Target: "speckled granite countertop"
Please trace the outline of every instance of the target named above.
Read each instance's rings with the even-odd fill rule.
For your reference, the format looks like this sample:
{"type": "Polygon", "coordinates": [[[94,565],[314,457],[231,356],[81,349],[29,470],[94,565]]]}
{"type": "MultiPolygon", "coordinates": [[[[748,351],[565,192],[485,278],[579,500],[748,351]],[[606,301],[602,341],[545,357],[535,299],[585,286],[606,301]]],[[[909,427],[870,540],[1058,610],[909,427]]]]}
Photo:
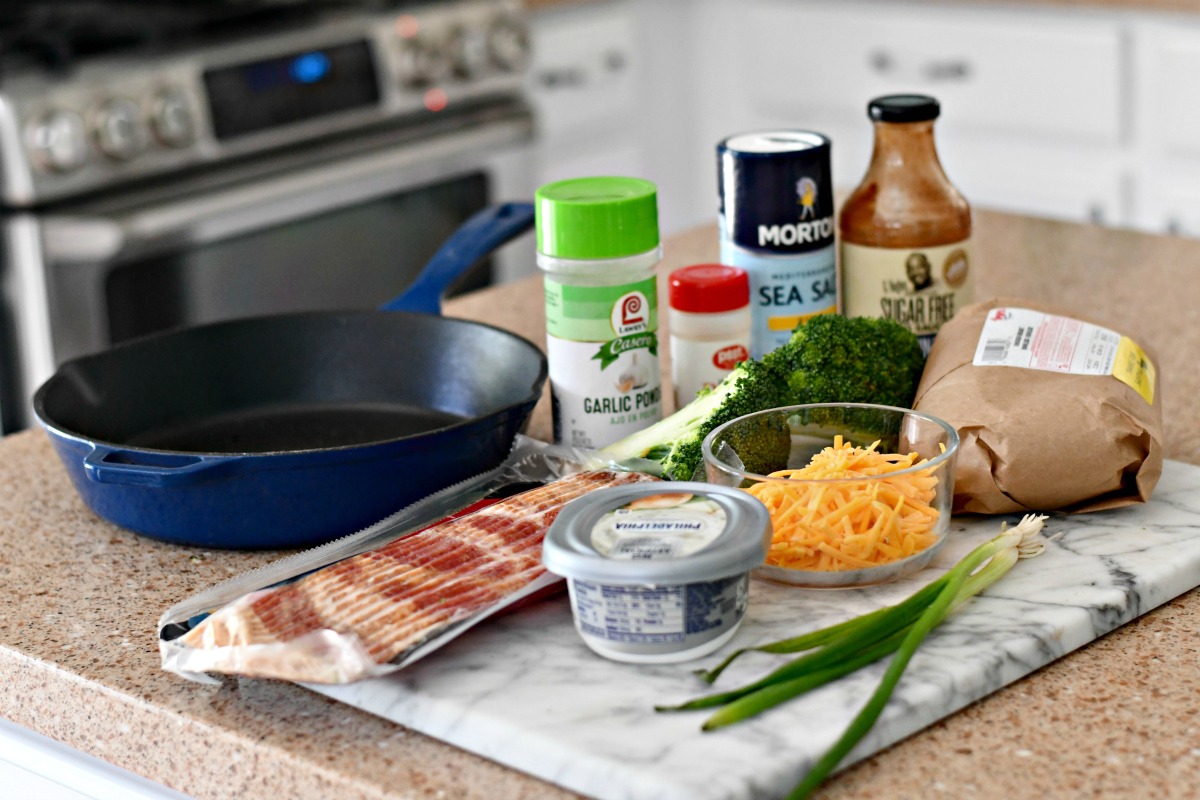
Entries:
{"type": "MultiPolygon", "coordinates": [[[[192,684],[160,670],[154,632],[157,618],[169,605],[213,583],[275,558],[276,553],[228,553],[166,545],[133,535],[96,518],[79,501],[40,430],[0,439],[0,580],[8,600],[0,609],[0,716],[199,798],[379,798],[562,798],[571,794],[289,684],[230,679],[215,687],[192,684]]],[[[1194,797],[1200,772],[1200,593],[1197,589],[839,775],[820,793],[825,798],[1194,797]]],[[[981,212],[977,216],[981,297],[998,294],[1061,299],[1092,313],[1156,351],[1161,365],[1168,458],[1200,464],[1199,372],[1191,365],[1200,337],[1200,242],[981,212]]],[[[544,323],[540,283],[534,278],[453,301],[446,313],[490,320],[540,340],[544,323]]],[[[716,256],[716,228],[703,228],[667,241],[662,272],[716,256]]],[[[550,428],[546,401],[536,411],[530,434],[546,438],[550,428]]]]}

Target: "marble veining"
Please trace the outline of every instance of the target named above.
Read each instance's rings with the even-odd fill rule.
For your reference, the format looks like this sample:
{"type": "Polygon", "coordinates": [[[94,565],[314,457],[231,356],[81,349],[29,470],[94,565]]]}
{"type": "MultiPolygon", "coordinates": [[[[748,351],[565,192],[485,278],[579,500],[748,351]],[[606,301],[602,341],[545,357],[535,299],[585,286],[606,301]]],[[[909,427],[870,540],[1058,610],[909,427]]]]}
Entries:
{"type": "MultiPolygon", "coordinates": [[[[956,517],[951,537],[932,565],[918,575],[891,585],[853,590],[804,590],[753,580],[750,613],[734,640],[717,655],[682,665],[642,666],[614,663],[592,654],[574,631],[565,596],[486,623],[427,659],[389,677],[340,687],[309,688],[575,791],[604,800],[650,797],[685,800],[776,797],[786,792],[835,739],[869,696],[886,666],[881,662],[741,725],[706,734],[698,729],[707,712],[657,714],[652,707],[739,685],[770,670],[785,658],[752,652],[728,670],[713,688],[700,683],[690,671],[713,664],[733,648],[795,635],[901,600],[999,531],[1000,518],[956,517]]],[[[846,760],[847,765],[882,749],[1200,584],[1200,468],[1169,461],[1150,504],[1088,515],[1051,517],[1045,532],[1060,535],[1039,558],[1019,562],[1005,578],[956,613],[929,637],[914,659],[877,725],[846,760]]]]}

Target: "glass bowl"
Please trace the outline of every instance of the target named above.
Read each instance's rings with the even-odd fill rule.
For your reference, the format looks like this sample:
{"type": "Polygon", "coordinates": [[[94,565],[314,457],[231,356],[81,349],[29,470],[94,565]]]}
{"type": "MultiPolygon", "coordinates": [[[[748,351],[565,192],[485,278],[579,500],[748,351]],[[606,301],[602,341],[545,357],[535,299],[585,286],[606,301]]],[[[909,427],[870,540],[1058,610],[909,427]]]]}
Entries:
{"type": "MultiPolygon", "coordinates": [[[[703,461],[707,482],[744,489],[766,503],[776,530],[767,563],[755,570],[756,577],[805,587],[854,587],[886,582],[912,573],[926,566],[944,542],[949,529],[959,437],[954,428],[943,420],[910,409],[870,404],[815,404],[783,407],[738,417],[714,429],[702,442],[703,461]],[[819,453],[839,445],[898,455],[878,474],[843,473],[850,477],[791,477],[772,473],[803,468],[819,453]]],[[[821,459],[833,458],[827,451],[821,459]]]]}

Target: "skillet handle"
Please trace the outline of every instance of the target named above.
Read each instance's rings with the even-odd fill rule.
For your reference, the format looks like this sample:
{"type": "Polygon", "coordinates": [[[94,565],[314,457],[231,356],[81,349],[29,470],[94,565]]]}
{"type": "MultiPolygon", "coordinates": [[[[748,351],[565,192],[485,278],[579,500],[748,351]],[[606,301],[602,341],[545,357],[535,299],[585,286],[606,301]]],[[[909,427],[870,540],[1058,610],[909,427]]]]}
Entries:
{"type": "Polygon", "coordinates": [[[211,456],[194,454],[149,453],[140,451],[132,451],[96,444],[83,461],[84,472],[89,479],[98,483],[144,486],[158,488],[186,486],[214,476],[211,470],[237,462],[238,457],[211,456]]]}
{"type": "Polygon", "coordinates": [[[535,219],[534,206],[528,203],[508,203],[479,211],[465,222],[439,249],[404,293],[381,307],[382,311],[411,311],[440,314],[442,297],[451,284],[470,267],[502,245],[533,227],[535,219]]]}

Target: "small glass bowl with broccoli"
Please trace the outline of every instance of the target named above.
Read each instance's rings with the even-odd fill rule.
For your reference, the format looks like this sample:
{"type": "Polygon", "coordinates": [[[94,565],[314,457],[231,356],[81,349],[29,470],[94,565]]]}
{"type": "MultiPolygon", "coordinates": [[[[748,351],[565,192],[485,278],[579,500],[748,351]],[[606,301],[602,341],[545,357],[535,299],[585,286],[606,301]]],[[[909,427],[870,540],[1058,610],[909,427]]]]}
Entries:
{"type": "Polygon", "coordinates": [[[754,573],[766,579],[809,587],[853,587],[890,581],[924,568],[936,554],[949,530],[959,438],[954,428],[941,419],[905,408],[861,403],[825,403],[781,407],[740,416],[715,428],[701,444],[706,481],[745,490],[767,505],[775,532],[766,563],[754,573]]]}

